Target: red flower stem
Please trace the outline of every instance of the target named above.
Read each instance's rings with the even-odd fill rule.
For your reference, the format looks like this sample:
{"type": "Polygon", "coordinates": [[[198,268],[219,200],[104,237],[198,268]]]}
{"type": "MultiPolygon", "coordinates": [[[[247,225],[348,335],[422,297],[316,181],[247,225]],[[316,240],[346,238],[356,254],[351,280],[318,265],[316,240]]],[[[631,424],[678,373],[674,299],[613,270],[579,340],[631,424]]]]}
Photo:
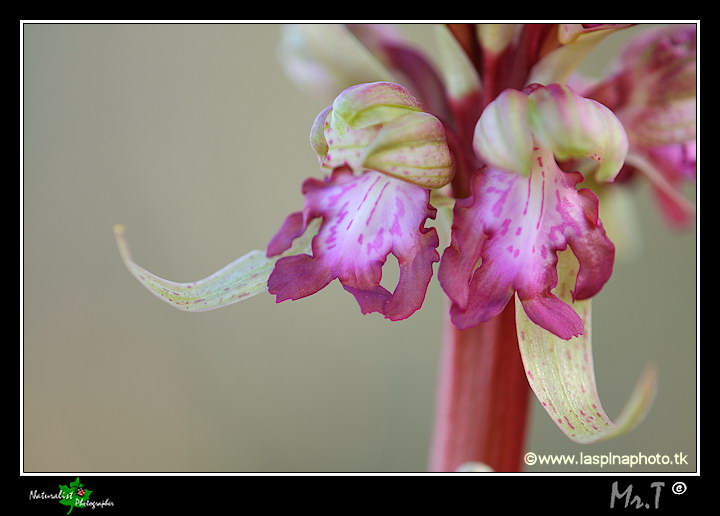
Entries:
{"type": "Polygon", "coordinates": [[[448,319],[441,362],[435,423],[430,466],[430,471],[455,471],[466,462],[482,462],[499,472],[521,471],[530,391],[520,356],[515,326],[514,300],[511,300],[502,313],[491,320],[466,330],[458,330],[448,319]]]}

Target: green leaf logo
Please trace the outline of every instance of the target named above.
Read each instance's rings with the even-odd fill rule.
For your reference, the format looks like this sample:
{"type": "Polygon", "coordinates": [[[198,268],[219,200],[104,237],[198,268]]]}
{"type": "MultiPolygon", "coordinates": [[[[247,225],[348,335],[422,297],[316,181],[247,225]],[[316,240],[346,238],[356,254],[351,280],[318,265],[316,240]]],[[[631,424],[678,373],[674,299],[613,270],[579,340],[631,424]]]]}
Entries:
{"type": "Polygon", "coordinates": [[[86,506],[85,503],[89,498],[92,491],[85,489],[79,478],[67,485],[60,485],[59,487],[62,496],[59,503],[71,507],[67,513],[69,515],[75,507],[83,508],[86,506]]]}

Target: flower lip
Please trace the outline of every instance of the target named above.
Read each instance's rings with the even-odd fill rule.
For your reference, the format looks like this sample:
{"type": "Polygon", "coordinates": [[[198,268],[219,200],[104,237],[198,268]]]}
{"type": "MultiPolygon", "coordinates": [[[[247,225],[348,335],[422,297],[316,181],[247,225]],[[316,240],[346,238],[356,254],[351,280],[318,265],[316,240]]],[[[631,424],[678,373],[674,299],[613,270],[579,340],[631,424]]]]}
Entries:
{"type": "Polygon", "coordinates": [[[456,201],[451,244],[443,256],[439,272],[441,285],[453,302],[450,315],[457,327],[467,328],[500,314],[515,291],[530,320],[565,340],[584,332],[583,322],[570,306],[551,293],[557,283],[557,253],[570,247],[580,263],[573,299],[584,299],[594,296],[610,278],[614,260],[614,246],[607,237],[598,216],[598,199],[590,189],[576,189],[584,177],[578,172],[565,172],[558,167],[556,159],[587,157],[599,162],[595,176],[600,180],[612,179],[621,167],[627,151],[627,137],[619,122],[609,110],[597,102],[581,97],[566,86],[531,84],[522,91],[507,88],[488,106],[478,122],[473,143],[476,151],[489,165],[474,176],[471,197],[456,201]]]}
{"type": "Polygon", "coordinates": [[[290,215],[268,246],[268,253],[272,255],[283,252],[295,238],[303,234],[311,220],[322,217],[322,225],[312,244],[312,256],[304,253],[279,259],[268,281],[268,292],[277,296],[277,302],[300,299],[316,293],[337,277],[346,290],[354,295],[364,313],[379,312],[392,321],[407,318],[421,307],[432,272],[432,264],[440,260],[436,249],[439,243],[436,229],[423,227],[426,219],[435,217],[436,210],[428,204],[430,190],[372,171],[356,175],[347,167],[338,167],[326,180],[308,179],[302,187],[306,198],[304,210],[290,215]],[[397,257],[401,275],[393,293],[380,286],[383,266],[389,253],[397,257]]]}
{"type": "Polygon", "coordinates": [[[321,227],[312,244],[312,254],[299,254],[279,259],[268,281],[268,289],[278,302],[303,298],[318,292],[336,278],[355,297],[363,313],[379,312],[392,321],[407,318],[421,307],[433,270],[432,264],[439,261],[437,231],[425,226],[426,219],[435,219],[436,210],[429,204],[430,189],[443,187],[452,179],[453,169],[443,124],[431,114],[422,112],[420,103],[402,86],[383,82],[358,85],[347,89],[315,119],[310,132],[310,142],[323,167],[333,172],[323,180],[307,179],[302,188],[305,199],[304,210],[289,215],[268,246],[268,256],[274,256],[285,251],[295,239],[304,234],[309,223],[315,219],[322,219],[321,227]],[[381,286],[382,268],[390,253],[398,259],[400,277],[393,293],[381,286]]]}
{"type": "Polygon", "coordinates": [[[583,323],[568,304],[557,298],[552,292],[557,283],[556,254],[570,246],[580,263],[573,299],[584,299],[594,296],[611,276],[614,259],[614,246],[607,237],[598,216],[598,199],[589,189],[575,189],[583,177],[579,172],[567,173],[559,169],[549,151],[536,148],[533,152],[533,166],[528,177],[488,167],[474,177],[471,197],[457,201],[454,211],[451,245],[445,251],[439,268],[439,280],[444,290],[453,302],[451,316],[456,326],[464,329],[488,320],[501,312],[515,291],[528,316],[537,324],[564,339],[583,333],[583,323]]]}

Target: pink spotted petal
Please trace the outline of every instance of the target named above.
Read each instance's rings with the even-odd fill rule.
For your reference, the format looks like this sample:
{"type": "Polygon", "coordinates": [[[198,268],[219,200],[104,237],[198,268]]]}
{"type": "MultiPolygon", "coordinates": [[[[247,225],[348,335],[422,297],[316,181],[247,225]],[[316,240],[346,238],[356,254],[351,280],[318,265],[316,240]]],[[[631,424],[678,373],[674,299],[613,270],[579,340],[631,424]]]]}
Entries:
{"type": "Polygon", "coordinates": [[[528,178],[489,167],[474,178],[472,197],[456,202],[451,244],[444,254],[439,271],[439,281],[452,301],[451,314],[454,324],[461,328],[471,327],[500,313],[511,296],[516,292],[530,319],[565,340],[583,332],[583,322],[572,309],[551,292],[557,283],[556,253],[570,246],[581,262],[573,295],[577,300],[591,297],[599,291],[611,275],[614,258],[614,247],[607,237],[598,216],[598,201],[593,193],[585,189],[577,190],[575,185],[583,179],[579,173],[565,173],[558,168],[550,152],[534,149],[533,165],[528,178]]]}
{"type": "Polygon", "coordinates": [[[614,420],[609,417],[603,408],[598,392],[593,364],[591,336],[591,300],[572,302],[570,294],[578,268],[578,262],[571,251],[560,252],[558,265],[559,281],[556,290],[557,295],[572,306],[587,327],[585,333],[568,341],[562,341],[529,320],[526,305],[524,312],[516,302],[516,323],[519,347],[529,384],[546,411],[559,428],[573,441],[585,444],[600,441],[623,434],[635,428],[644,418],[653,402],[657,386],[657,372],[654,366],[648,366],[619,416],[614,420]]]}
{"type": "Polygon", "coordinates": [[[283,252],[304,230],[310,221],[319,217],[323,220],[319,233],[313,240],[312,255],[296,255],[279,259],[268,281],[269,292],[277,296],[277,302],[299,299],[319,291],[335,278],[339,279],[345,289],[354,295],[364,313],[379,312],[391,320],[405,319],[421,307],[432,272],[432,264],[440,260],[436,249],[439,243],[435,228],[424,228],[426,219],[435,217],[435,209],[428,205],[430,190],[372,171],[355,176],[348,168],[338,168],[324,181],[308,179],[302,187],[306,198],[304,210],[290,215],[268,246],[268,254],[283,252]],[[380,286],[383,266],[390,252],[398,259],[401,277],[393,293],[380,286]]]}

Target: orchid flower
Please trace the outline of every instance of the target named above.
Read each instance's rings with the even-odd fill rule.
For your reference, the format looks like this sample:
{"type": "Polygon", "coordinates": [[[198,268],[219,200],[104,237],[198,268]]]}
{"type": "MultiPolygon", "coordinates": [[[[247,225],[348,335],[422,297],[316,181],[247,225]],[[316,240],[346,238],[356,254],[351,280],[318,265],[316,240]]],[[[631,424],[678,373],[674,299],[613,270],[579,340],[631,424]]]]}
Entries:
{"type": "MultiPolygon", "coordinates": [[[[645,36],[628,47],[615,76],[586,91],[566,84],[576,66],[605,36],[628,26],[595,24],[461,25],[438,26],[439,68],[388,26],[296,25],[286,29],[281,48],[283,63],[295,82],[319,96],[335,97],[310,125],[310,142],[325,176],[303,182],[304,207],[289,214],[263,251],[252,251],[204,280],[187,283],[170,282],[144,270],[132,260],[121,225],[115,229],[122,256],[131,273],[159,298],[184,311],[201,311],[223,307],[267,290],[279,302],[312,296],[336,279],[354,296],[363,314],[376,312],[391,320],[407,319],[420,309],[438,261],[438,279],[450,302],[430,468],[437,471],[478,470],[510,471],[520,468],[529,386],[554,422],[574,442],[587,443],[619,435],[639,425],[653,400],[656,383],[655,369],[647,368],[621,416],[614,422],[601,407],[592,366],[590,300],[610,280],[616,251],[601,222],[598,194],[627,167],[669,168],[657,173],[671,184],[679,174],[690,173],[694,147],[694,36],[689,29],[645,36]],[[384,265],[390,253],[398,259],[400,275],[393,292],[380,285],[384,265]],[[442,251],[437,228],[428,226],[439,210],[452,218],[449,246],[442,251]]],[[[666,199],[677,200],[665,188],[666,199]]]]}
{"type": "Polygon", "coordinates": [[[439,261],[437,231],[433,228],[425,228],[426,219],[435,219],[436,209],[429,205],[430,189],[445,186],[452,179],[452,162],[441,122],[432,115],[422,112],[420,103],[402,86],[381,82],[355,86],[347,89],[316,118],[311,134],[311,141],[323,167],[333,172],[323,181],[308,178],[302,189],[306,199],[304,211],[290,214],[268,246],[268,256],[275,256],[287,250],[294,239],[304,233],[313,218],[322,217],[323,223],[318,234],[313,240],[313,257],[303,254],[280,258],[268,281],[268,291],[277,296],[277,301],[302,298],[315,293],[336,278],[355,296],[363,313],[378,312],[393,320],[405,319],[421,307],[432,272],[432,263],[439,261]],[[391,251],[397,257],[400,269],[400,279],[393,294],[380,285],[382,265],[391,251]]]}
{"type": "Polygon", "coordinates": [[[696,180],[696,25],[679,25],[655,29],[639,36],[631,42],[618,58],[612,75],[597,84],[585,87],[585,94],[603,103],[614,111],[628,132],[630,151],[621,175],[625,181],[639,175],[645,177],[655,190],[662,212],[669,224],[684,228],[694,220],[695,208],[681,193],[682,183],[696,180]]]}
{"type": "Polygon", "coordinates": [[[580,97],[567,88],[554,84],[547,87],[528,87],[529,94],[508,88],[486,107],[476,126],[474,143],[477,152],[487,164],[473,179],[471,197],[456,201],[451,245],[445,252],[439,273],[442,286],[453,302],[451,313],[453,323],[460,328],[469,328],[498,315],[516,291],[528,316],[537,324],[564,339],[583,334],[583,322],[572,307],[557,298],[552,292],[557,283],[556,254],[569,245],[580,262],[580,270],[572,299],[586,299],[596,294],[611,276],[615,248],[605,234],[598,216],[598,198],[588,189],[575,190],[584,177],[578,172],[564,173],[555,162],[555,158],[586,156],[601,163],[596,174],[606,180],[613,179],[622,165],[627,149],[626,135],[620,123],[609,110],[597,102],[580,97]]]}

